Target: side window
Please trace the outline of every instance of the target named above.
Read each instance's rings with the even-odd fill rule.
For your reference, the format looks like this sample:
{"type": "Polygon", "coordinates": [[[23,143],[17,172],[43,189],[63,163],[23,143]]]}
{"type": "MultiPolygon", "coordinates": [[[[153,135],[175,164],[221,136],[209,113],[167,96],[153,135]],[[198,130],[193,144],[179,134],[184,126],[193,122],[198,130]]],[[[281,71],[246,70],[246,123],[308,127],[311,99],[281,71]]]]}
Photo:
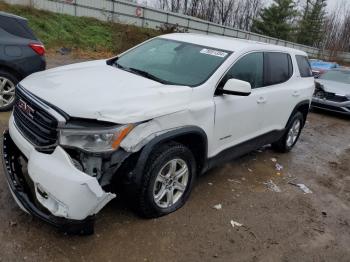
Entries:
{"type": "Polygon", "coordinates": [[[267,52],[265,53],[264,54],[264,61],[265,69],[264,78],[265,86],[273,85],[285,82],[290,79],[293,73],[293,69],[292,62],[291,58],[289,54],[274,52],[267,52]]]}
{"type": "Polygon", "coordinates": [[[240,80],[248,82],[251,84],[252,88],[258,88],[263,86],[263,62],[264,60],[263,53],[252,53],[245,56],[236,62],[227,73],[224,77],[219,86],[219,87],[223,87],[227,80],[234,78],[240,80]]]}
{"type": "Polygon", "coordinates": [[[297,62],[301,77],[311,77],[313,76],[310,64],[308,58],[304,56],[298,55],[296,55],[296,58],[297,62]]]}

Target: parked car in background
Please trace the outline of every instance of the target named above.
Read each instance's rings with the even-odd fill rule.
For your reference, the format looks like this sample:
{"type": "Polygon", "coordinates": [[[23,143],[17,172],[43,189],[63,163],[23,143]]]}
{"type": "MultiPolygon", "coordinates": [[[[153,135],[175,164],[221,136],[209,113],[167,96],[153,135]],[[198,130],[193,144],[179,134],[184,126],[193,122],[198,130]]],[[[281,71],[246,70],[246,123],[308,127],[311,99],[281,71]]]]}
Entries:
{"type": "Polygon", "coordinates": [[[310,59],[310,64],[312,69],[313,75],[317,78],[321,75],[329,70],[336,68],[340,67],[339,66],[337,63],[314,59],[310,59]]]}
{"type": "Polygon", "coordinates": [[[3,153],[7,180],[14,197],[24,210],[64,230],[77,232],[92,233],[94,216],[119,193],[112,188],[120,188],[129,202],[144,217],[153,218],[171,213],[183,206],[188,198],[197,176],[215,166],[268,144],[280,152],[289,152],[297,142],[307,118],[314,88],[314,80],[306,53],[298,50],[251,41],[222,37],[182,33],[166,35],[152,39],[112,59],[93,61],[61,67],[30,75],[20,83],[16,92],[17,102],[9,122],[9,130],[4,133],[3,153]]]}
{"type": "Polygon", "coordinates": [[[316,108],[320,108],[326,110],[340,113],[350,115],[350,69],[333,69],[322,74],[316,81],[316,89],[312,101],[312,106],[316,108]]]}
{"type": "Polygon", "coordinates": [[[45,49],[43,45],[33,33],[29,27],[26,19],[15,15],[2,12],[0,12],[0,111],[6,111],[11,109],[15,100],[15,87],[17,83],[32,73],[45,70],[46,64],[44,55],[45,53],[45,49]]]}

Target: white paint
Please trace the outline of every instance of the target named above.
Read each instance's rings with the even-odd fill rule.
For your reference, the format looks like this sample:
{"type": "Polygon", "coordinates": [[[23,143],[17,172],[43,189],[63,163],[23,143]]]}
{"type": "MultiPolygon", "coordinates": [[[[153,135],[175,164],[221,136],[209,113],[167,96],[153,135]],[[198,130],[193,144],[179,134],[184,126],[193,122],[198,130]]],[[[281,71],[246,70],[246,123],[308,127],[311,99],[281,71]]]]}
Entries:
{"type": "MultiPolygon", "coordinates": [[[[249,41],[223,37],[218,37],[190,34],[170,34],[162,37],[206,46],[223,50],[233,51],[232,53],[210,78],[202,85],[192,88],[184,86],[168,86],[116,68],[108,65],[102,60],[66,66],[34,74],[22,81],[21,85],[35,95],[63,110],[71,116],[109,121],[119,124],[133,123],[137,125],[120,144],[122,148],[130,152],[138,151],[153,138],[167,132],[188,126],[200,127],[205,133],[208,139],[208,157],[212,157],[228,148],[270,131],[283,129],[294,107],[301,101],[311,98],[314,88],[314,78],[301,78],[296,64],[295,55],[307,55],[303,51],[249,41]],[[292,57],[294,72],[290,80],[285,83],[251,90],[250,96],[214,95],[218,83],[227,70],[244,55],[257,51],[276,51],[289,53],[292,57]],[[262,96],[267,103],[259,103],[262,96]],[[298,91],[298,96],[293,95],[298,91]]],[[[13,123],[13,116],[10,120],[10,135],[16,144],[29,160],[29,174],[37,187],[47,193],[50,198],[44,199],[37,193],[37,199],[55,215],[75,219],[83,219],[87,216],[96,213],[115,196],[102,190],[96,179],[76,169],[64,149],[58,146],[53,154],[43,154],[35,151],[32,145],[20,135],[13,123]]]]}
{"type": "Polygon", "coordinates": [[[28,159],[28,173],[35,186],[36,196],[39,202],[49,210],[55,216],[78,220],[82,220],[91,215],[98,213],[101,208],[116,196],[115,194],[107,193],[102,190],[96,179],[82,172],[75,168],[67,153],[62,148],[58,146],[52,154],[39,153],[19,132],[15,126],[12,115],[9,124],[9,129],[11,138],[28,159]],[[48,195],[47,199],[43,198],[38,192],[38,188],[43,191],[48,195]]]}
{"type": "Polygon", "coordinates": [[[250,94],[252,90],[251,88],[251,84],[249,82],[243,81],[236,79],[229,79],[223,88],[224,90],[232,92],[236,92],[246,94],[250,94]]]}

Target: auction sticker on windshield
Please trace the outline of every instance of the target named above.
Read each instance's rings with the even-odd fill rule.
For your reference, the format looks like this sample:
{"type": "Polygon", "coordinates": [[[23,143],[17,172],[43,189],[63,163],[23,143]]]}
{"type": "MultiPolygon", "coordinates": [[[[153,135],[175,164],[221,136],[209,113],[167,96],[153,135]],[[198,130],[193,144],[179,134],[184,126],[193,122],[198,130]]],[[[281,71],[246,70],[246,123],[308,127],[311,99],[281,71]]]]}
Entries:
{"type": "Polygon", "coordinates": [[[228,53],[216,50],[208,49],[202,49],[200,52],[200,53],[214,56],[222,57],[222,58],[226,57],[228,53]]]}

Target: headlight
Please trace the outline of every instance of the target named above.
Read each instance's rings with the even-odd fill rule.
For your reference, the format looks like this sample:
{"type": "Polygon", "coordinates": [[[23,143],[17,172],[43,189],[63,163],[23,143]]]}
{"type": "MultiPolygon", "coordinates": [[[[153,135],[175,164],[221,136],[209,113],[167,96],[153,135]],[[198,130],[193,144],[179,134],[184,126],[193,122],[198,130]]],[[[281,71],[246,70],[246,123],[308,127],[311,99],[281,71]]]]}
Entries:
{"type": "Polygon", "coordinates": [[[79,148],[91,152],[104,152],[113,151],[119,148],[121,142],[129,132],[134,128],[132,124],[120,126],[112,129],[61,129],[59,133],[59,141],[60,145],[71,147],[79,148]]]}

